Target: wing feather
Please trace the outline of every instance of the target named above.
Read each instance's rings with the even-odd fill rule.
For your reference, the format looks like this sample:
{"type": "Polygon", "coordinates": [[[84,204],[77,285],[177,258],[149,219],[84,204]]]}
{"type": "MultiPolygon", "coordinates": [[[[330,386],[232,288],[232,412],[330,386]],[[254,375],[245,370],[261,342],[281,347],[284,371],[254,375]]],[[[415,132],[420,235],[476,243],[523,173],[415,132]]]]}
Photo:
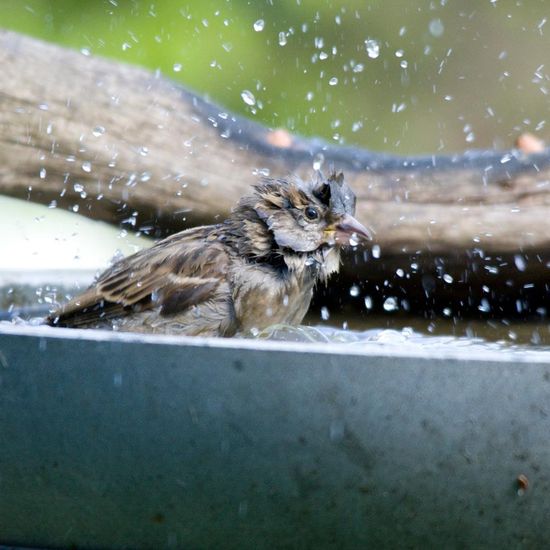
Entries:
{"type": "Polygon", "coordinates": [[[215,226],[205,226],[181,232],[159,242],[152,247],[121,260],[101,275],[90,288],[48,316],[48,323],[60,326],[83,326],[153,308],[160,308],[161,315],[172,315],[214,298],[219,287],[226,283],[229,258],[225,247],[216,237],[215,226]]]}

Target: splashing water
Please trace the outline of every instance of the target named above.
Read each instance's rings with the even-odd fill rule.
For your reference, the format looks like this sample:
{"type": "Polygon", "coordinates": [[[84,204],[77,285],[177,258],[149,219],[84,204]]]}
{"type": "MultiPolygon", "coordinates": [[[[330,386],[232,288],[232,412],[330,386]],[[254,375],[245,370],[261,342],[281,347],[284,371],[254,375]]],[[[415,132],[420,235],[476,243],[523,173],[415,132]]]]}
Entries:
{"type": "Polygon", "coordinates": [[[356,233],[352,233],[350,237],[349,238],[349,245],[352,246],[358,246],[360,241],[358,236],[356,233]]]}
{"type": "Polygon", "coordinates": [[[249,105],[250,106],[254,106],[256,103],[256,99],[254,95],[251,91],[247,90],[243,90],[241,93],[241,97],[245,104],[249,105]]]}
{"type": "MultiPolygon", "coordinates": [[[[492,342],[480,337],[443,335],[425,335],[409,327],[398,329],[388,329],[378,328],[361,331],[345,330],[322,326],[297,326],[278,324],[267,328],[255,334],[254,338],[303,343],[321,343],[342,344],[347,349],[362,349],[366,346],[372,347],[378,346],[395,348],[405,352],[409,351],[428,350],[434,354],[451,349],[464,349],[481,351],[494,350],[509,353],[524,353],[530,349],[534,349],[532,345],[518,344],[508,341],[500,340],[492,342]]],[[[538,349],[550,349],[546,346],[537,346],[538,349]]]]}
{"type": "Polygon", "coordinates": [[[378,58],[380,54],[380,45],[378,41],[373,39],[368,39],[366,40],[365,41],[365,46],[367,53],[368,57],[372,59],[378,58]]]}

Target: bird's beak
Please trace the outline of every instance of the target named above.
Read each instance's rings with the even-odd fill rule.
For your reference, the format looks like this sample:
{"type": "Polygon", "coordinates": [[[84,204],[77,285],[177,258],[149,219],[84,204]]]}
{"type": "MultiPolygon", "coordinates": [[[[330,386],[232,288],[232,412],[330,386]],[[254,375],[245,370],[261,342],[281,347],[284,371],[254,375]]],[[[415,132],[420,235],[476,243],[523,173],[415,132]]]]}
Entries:
{"type": "Polygon", "coordinates": [[[346,213],[341,220],[334,226],[336,240],[341,242],[348,241],[348,243],[350,239],[354,234],[361,239],[372,240],[374,232],[366,227],[352,216],[346,213]]]}

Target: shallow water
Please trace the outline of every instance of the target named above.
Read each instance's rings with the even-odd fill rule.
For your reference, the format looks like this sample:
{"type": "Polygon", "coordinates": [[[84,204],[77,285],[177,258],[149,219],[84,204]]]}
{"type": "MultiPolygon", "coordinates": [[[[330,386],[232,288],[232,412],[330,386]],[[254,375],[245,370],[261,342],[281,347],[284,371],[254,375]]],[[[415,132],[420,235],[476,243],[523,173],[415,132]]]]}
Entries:
{"type": "MultiPolygon", "coordinates": [[[[327,320],[319,312],[311,311],[301,327],[277,325],[263,331],[256,337],[299,342],[327,342],[357,345],[374,342],[392,345],[439,346],[482,346],[486,349],[511,349],[519,346],[525,349],[537,349],[550,348],[550,324],[545,317],[528,320],[499,320],[433,318],[427,319],[420,316],[398,313],[380,314],[350,311],[338,312],[331,310],[327,320]]],[[[14,314],[21,317],[21,323],[32,319],[32,324],[38,323],[55,303],[87,286],[82,282],[71,285],[37,285],[29,281],[27,285],[0,284],[0,320],[8,321],[14,314]],[[17,309],[23,307],[22,312],[17,309]]]]}
{"type": "MultiPolygon", "coordinates": [[[[365,346],[381,346],[402,351],[410,351],[427,350],[435,356],[446,351],[468,348],[473,351],[500,351],[508,353],[514,353],[532,351],[550,351],[550,345],[518,342],[503,338],[498,340],[492,340],[476,336],[462,336],[446,334],[429,334],[423,333],[410,327],[394,328],[381,328],[377,326],[363,330],[353,330],[334,327],[327,325],[303,325],[297,326],[278,324],[254,334],[243,335],[247,338],[265,340],[302,343],[333,344],[342,344],[347,350],[354,349],[365,349],[365,346]]],[[[8,326],[24,326],[35,327],[43,324],[43,316],[32,316],[28,317],[15,315],[12,319],[0,319],[0,328],[8,326]]]]}
{"type": "Polygon", "coordinates": [[[463,341],[494,343],[505,346],[519,344],[531,347],[550,346],[550,324],[546,318],[535,318],[527,320],[452,318],[437,317],[428,319],[421,316],[400,313],[390,314],[353,315],[333,313],[327,321],[323,321],[319,315],[312,313],[306,319],[306,324],[310,326],[319,326],[325,331],[331,327],[336,328],[338,333],[355,333],[367,336],[373,332],[394,331],[401,333],[410,331],[425,338],[439,339],[446,338],[454,340],[463,341]]]}
{"type": "Polygon", "coordinates": [[[531,350],[550,350],[550,345],[526,343],[514,341],[507,339],[490,340],[479,336],[458,336],[446,334],[433,335],[420,332],[411,327],[395,328],[385,328],[375,327],[360,331],[358,330],[343,329],[327,326],[306,326],[275,325],[260,332],[256,337],[264,339],[305,343],[309,342],[320,343],[345,344],[347,348],[351,347],[360,349],[367,345],[381,345],[391,347],[397,347],[401,350],[428,349],[435,354],[439,351],[461,348],[466,348],[477,351],[492,350],[497,350],[516,353],[531,350]]]}

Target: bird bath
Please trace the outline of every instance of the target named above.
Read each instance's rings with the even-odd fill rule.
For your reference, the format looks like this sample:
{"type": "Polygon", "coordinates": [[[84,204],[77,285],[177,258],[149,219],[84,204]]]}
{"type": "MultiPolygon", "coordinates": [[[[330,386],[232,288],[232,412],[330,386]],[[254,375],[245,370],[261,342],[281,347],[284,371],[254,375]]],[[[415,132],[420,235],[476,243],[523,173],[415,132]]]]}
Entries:
{"type": "Polygon", "coordinates": [[[260,340],[180,338],[1,324],[0,330],[0,436],[4,446],[0,455],[0,542],[11,545],[62,548],[257,547],[360,547],[507,546],[512,542],[537,548],[548,539],[550,449],[547,444],[550,427],[550,351],[468,345],[423,346],[412,343],[298,343],[260,340]]]}

